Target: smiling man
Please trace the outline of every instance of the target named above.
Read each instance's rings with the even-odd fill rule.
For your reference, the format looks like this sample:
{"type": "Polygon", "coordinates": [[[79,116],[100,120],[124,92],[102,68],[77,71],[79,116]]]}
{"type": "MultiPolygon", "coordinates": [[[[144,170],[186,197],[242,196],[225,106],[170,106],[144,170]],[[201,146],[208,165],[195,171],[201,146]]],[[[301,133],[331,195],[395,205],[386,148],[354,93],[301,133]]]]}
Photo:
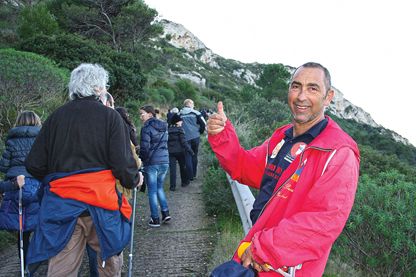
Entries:
{"type": "Polygon", "coordinates": [[[218,105],[218,112],[208,119],[208,140],[221,165],[235,180],[259,190],[250,215],[253,227],[241,242],[233,259],[245,267],[251,266],[262,276],[266,271],[268,276],[282,276],[278,272],[297,267],[297,276],[322,276],[331,248],[345,225],[353,204],[359,173],[359,151],[356,143],[332,119],[324,115],[325,109],[330,103],[334,95],[328,70],[320,64],[311,62],[298,67],[292,76],[288,93],[288,102],[293,123],[279,128],[261,145],[250,150],[246,150],[241,147],[233,126],[226,116],[221,101],[218,105]]]}

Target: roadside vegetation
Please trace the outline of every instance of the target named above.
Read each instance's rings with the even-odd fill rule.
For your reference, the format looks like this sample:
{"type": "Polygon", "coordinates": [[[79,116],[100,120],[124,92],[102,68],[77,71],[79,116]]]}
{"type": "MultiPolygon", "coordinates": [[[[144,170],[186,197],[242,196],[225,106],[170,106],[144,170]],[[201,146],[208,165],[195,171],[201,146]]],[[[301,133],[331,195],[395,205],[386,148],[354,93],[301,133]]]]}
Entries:
{"type": "MultiPolygon", "coordinates": [[[[172,106],[180,107],[185,98],[193,98],[197,107],[215,109],[217,100],[223,100],[225,111],[234,124],[244,147],[250,148],[264,141],[276,127],[289,122],[289,112],[285,102],[288,81],[291,76],[287,67],[280,64],[261,65],[255,64],[248,65],[251,71],[261,73],[256,85],[249,85],[232,74],[242,65],[235,61],[219,58],[217,69],[189,57],[197,57],[203,53],[188,53],[169,44],[170,36],[163,36],[162,26],[156,21],[157,11],[148,7],[145,2],[137,0],[104,2],[96,0],[83,0],[13,1],[3,0],[0,10],[0,151],[4,146],[4,140],[8,130],[12,127],[18,111],[28,109],[35,110],[44,121],[54,109],[67,101],[67,83],[70,71],[81,62],[100,63],[110,72],[110,92],[114,95],[117,105],[127,107],[136,125],[140,127],[137,110],[141,105],[149,103],[159,107],[163,115],[172,106]],[[207,82],[204,87],[171,73],[188,73],[197,70],[207,82]]],[[[359,184],[355,204],[344,231],[333,247],[326,275],[333,276],[361,275],[366,276],[416,276],[416,270],[416,166],[416,147],[396,142],[388,130],[360,124],[352,120],[333,118],[358,142],[361,152],[361,167],[359,184]]],[[[243,235],[236,207],[224,173],[206,143],[204,144],[206,171],[204,182],[204,197],[208,214],[217,218],[218,243],[211,262],[212,267],[231,258],[237,244],[243,235]]],[[[14,237],[0,231],[0,248],[8,246],[14,237]]]]}

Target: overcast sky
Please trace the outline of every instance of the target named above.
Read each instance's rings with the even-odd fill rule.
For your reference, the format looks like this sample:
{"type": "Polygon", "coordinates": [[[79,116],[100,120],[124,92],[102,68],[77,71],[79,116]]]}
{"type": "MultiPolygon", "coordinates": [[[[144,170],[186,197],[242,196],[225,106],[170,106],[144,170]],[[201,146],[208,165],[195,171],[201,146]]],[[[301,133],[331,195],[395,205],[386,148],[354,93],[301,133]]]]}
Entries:
{"type": "Polygon", "coordinates": [[[218,55],[243,62],[280,63],[296,67],[308,61],[318,62],[327,67],[331,73],[334,86],[343,92],[344,97],[371,114],[376,122],[402,135],[416,145],[416,126],[412,122],[415,117],[416,105],[416,70],[416,44],[415,39],[416,27],[415,4],[410,0],[380,1],[362,0],[284,0],[208,0],[144,0],[149,6],[156,9],[161,17],[181,24],[195,35],[209,48],[218,55]]]}

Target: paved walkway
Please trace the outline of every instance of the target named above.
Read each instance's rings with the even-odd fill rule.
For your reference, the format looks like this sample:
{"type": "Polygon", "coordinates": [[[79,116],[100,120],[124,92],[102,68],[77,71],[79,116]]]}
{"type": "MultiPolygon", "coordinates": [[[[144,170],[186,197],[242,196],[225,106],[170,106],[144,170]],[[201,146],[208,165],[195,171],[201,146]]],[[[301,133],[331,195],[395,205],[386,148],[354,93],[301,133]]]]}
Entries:
{"type": "Polygon", "coordinates": [[[171,213],[172,219],[169,223],[163,225],[159,228],[153,228],[147,227],[147,223],[150,212],[149,211],[147,198],[143,193],[138,198],[140,203],[139,208],[139,227],[136,234],[135,261],[135,276],[207,276],[207,263],[213,247],[214,237],[212,237],[214,225],[212,221],[205,215],[202,197],[202,186],[200,180],[196,180],[186,187],[177,187],[175,192],[167,191],[168,202],[171,213]]]}
{"type": "MultiPolygon", "coordinates": [[[[147,194],[138,192],[138,203],[136,213],[135,245],[133,275],[139,277],[152,276],[156,277],[171,276],[208,276],[207,265],[215,240],[214,222],[205,215],[202,197],[202,178],[200,177],[186,187],[178,187],[175,192],[166,192],[172,220],[158,228],[151,228],[146,225],[150,214],[148,206],[147,194]]],[[[10,248],[0,253],[0,277],[8,277],[19,276],[19,262],[16,248],[13,244],[10,248]]],[[[84,258],[84,262],[80,271],[80,276],[88,276],[88,265],[84,258]]],[[[46,265],[35,276],[46,276],[46,265]]],[[[124,251],[126,272],[128,263],[128,248],[124,251]]]]}

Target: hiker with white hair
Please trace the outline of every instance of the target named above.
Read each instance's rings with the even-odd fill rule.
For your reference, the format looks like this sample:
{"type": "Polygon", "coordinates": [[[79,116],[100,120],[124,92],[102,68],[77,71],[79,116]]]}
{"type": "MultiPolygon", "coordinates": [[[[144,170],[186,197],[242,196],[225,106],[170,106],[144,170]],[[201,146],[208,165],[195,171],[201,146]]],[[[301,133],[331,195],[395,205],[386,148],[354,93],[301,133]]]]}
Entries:
{"type": "Polygon", "coordinates": [[[118,112],[103,105],[99,97],[107,92],[108,72],[98,64],[82,64],[72,71],[69,83],[69,101],[51,114],[45,122],[26,160],[26,169],[36,178],[43,181],[45,188],[41,204],[38,227],[29,246],[28,257],[29,270],[33,271],[35,265],[49,259],[48,276],[77,276],[85,249],[87,243],[98,255],[98,266],[99,276],[120,276],[123,262],[122,251],[128,244],[130,239],[132,209],[126,198],[116,189],[116,179],[118,179],[123,187],[131,189],[140,184],[140,176],[137,165],[130,148],[129,134],[118,112]]]}

